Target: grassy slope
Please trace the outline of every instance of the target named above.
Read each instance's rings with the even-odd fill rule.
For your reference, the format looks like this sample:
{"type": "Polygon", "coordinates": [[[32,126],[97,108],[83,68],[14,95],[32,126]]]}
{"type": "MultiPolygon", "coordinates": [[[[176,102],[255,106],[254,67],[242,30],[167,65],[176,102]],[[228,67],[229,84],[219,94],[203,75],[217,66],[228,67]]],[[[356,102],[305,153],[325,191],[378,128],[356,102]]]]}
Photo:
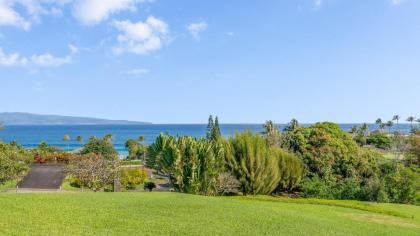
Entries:
{"type": "Polygon", "coordinates": [[[235,198],[220,198],[170,193],[49,193],[11,194],[2,193],[0,197],[0,235],[73,235],[77,234],[96,235],[112,234],[117,235],[186,235],[291,235],[420,235],[419,207],[388,204],[379,204],[382,208],[414,216],[414,219],[405,217],[399,217],[342,207],[300,203],[293,203],[255,199],[235,198]]]}

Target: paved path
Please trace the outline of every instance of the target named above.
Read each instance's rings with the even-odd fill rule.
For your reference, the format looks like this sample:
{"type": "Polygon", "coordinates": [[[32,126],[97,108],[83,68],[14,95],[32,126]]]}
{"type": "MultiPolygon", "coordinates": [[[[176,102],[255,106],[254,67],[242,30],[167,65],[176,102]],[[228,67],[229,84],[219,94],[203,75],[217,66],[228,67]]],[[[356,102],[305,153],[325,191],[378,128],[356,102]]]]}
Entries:
{"type": "Polygon", "coordinates": [[[26,189],[40,189],[44,190],[55,189],[59,189],[65,177],[64,169],[64,165],[60,164],[32,164],[30,168],[29,172],[18,185],[19,189],[23,188],[26,189]]]}

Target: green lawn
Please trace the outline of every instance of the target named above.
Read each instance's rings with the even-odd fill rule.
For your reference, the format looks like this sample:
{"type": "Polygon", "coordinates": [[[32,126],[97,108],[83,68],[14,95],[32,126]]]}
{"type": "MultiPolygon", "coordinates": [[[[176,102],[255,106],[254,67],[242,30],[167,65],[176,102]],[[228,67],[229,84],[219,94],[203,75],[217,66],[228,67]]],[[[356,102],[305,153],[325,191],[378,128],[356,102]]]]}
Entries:
{"type": "MultiPolygon", "coordinates": [[[[207,197],[174,193],[153,193],[25,193],[0,193],[0,235],[157,235],[420,235],[420,207],[416,206],[385,204],[376,204],[372,207],[383,210],[378,213],[371,209],[360,210],[349,207],[359,204],[356,202],[344,203],[344,207],[328,205],[328,202],[310,202],[279,199],[275,198],[223,197],[207,197]]],[[[336,200],[333,205],[339,205],[336,200]]]]}

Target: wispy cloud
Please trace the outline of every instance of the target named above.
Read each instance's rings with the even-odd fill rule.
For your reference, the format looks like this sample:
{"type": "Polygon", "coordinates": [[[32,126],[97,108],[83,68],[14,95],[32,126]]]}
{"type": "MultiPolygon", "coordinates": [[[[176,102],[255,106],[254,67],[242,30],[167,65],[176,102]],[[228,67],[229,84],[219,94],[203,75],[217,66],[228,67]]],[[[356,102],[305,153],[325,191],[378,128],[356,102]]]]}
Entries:
{"type": "Polygon", "coordinates": [[[395,6],[401,5],[405,0],[391,0],[391,4],[395,6]]]}
{"type": "Polygon", "coordinates": [[[134,69],[126,71],[125,74],[132,75],[132,76],[136,76],[140,77],[145,75],[149,73],[149,70],[148,69],[140,68],[136,68],[138,69],[134,69]]]}
{"type": "Polygon", "coordinates": [[[189,32],[193,37],[194,39],[199,40],[200,40],[200,34],[206,30],[207,30],[208,26],[206,22],[199,22],[195,23],[192,23],[187,26],[187,28],[189,32]]]}
{"type": "Polygon", "coordinates": [[[29,66],[52,67],[56,67],[71,63],[73,59],[72,56],[75,52],[75,46],[69,44],[70,54],[63,57],[59,57],[49,53],[36,54],[31,56],[21,56],[18,52],[10,53],[5,53],[1,47],[0,49],[0,66],[12,67],[15,66],[29,66]]]}

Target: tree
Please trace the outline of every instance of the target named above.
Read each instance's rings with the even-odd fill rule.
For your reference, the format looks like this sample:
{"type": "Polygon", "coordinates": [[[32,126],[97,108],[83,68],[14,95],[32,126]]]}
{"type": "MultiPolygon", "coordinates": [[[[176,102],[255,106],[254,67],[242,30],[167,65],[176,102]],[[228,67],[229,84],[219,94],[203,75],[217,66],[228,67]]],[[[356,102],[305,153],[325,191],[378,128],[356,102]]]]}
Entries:
{"type": "Polygon", "coordinates": [[[413,134],[415,130],[414,127],[413,122],[417,119],[415,117],[411,116],[410,116],[405,120],[408,122],[410,122],[411,127],[411,131],[413,134]]]}
{"type": "Polygon", "coordinates": [[[382,128],[383,124],[382,120],[383,119],[379,118],[375,121],[375,123],[378,127],[378,129],[381,133],[383,130],[383,126],[382,128]]]}
{"type": "Polygon", "coordinates": [[[12,180],[19,180],[25,174],[28,169],[29,164],[32,160],[33,156],[31,152],[28,151],[17,145],[16,146],[2,143],[0,141],[0,185],[12,180]]]}
{"type": "Polygon", "coordinates": [[[285,132],[292,132],[296,130],[300,127],[299,123],[296,119],[292,119],[289,123],[284,129],[285,132]]]}
{"type": "Polygon", "coordinates": [[[139,136],[138,139],[139,142],[144,142],[145,141],[145,137],[143,136],[139,136]]]}
{"type": "Polygon", "coordinates": [[[75,178],[80,182],[82,188],[87,187],[95,192],[99,191],[107,185],[113,184],[114,180],[118,175],[119,162],[115,160],[107,160],[97,155],[90,155],[83,158],[83,159],[71,162],[66,169],[68,174],[69,174],[75,178]]]}
{"type": "Polygon", "coordinates": [[[113,135],[111,134],[106,134],[103,138],[103,140],[109,143],[111,143],[113,140],[113,135]]]}
{"type": "Polygon", "coordinates": [[[263,123],[263,126],[265,130],[262,132],[267,142],[270,147],[280,147],[281,143],[280,142],[280,133],[278,129],[272,120],[268,120],[270,121],[266,121],[264,125],[263,123]]]}
{"type": "Polygon", "coordinates": [[[81,149],[81,154],[94,154],[99,155],[103,158],[107,160],[114,160],[118,159],[118,153],[115,149],[113,145],[104,139],[101,139],[91,138],[83,147],[82,151],[81,149]]]}
{"type": "Polygon", "coordinates": [[[207,140],[211,140],[212,138],[212,134],[214,127],[214,123],[212,115],[210,115],[208,121],[208,123],[206,131],[206,136],[207,140]]]}
{"type": "Polygon", "coordinates": [[[211,140],[216,141],[220,139],[221,137],[221,131],[220,129],[218,117],[216,115],[215,119],[212,131],[211,130],[212,135],[210,136],[212,136],[211,140]]]}
{"type": "Polygon", "coordinates": [[[63,141],[67,142],[67,151],[69,151],[69,143],[71,139],[69,135],[67,134],[66,133],[63,137],[63,141]]]}
{"type": "Polygon", "coordinates": [[[80,144],[82,144],[83,140],[83,137],[79,135],[76,137],[76,141],[80,144]]]}
{"type": "Polygon", "coordinates": [[[392,122],[394,121],[389,121],[387,122],[386,123],[386,127],[388,127],[389,132],[387,133],[391,134],[391,129],[394,123],[392,122]]]}
{"type": "Polygon", "coordinates": [[[398,128],[400,117],[399,115],[394,115],[392,119],[394,121],[396,121],[397,125],[397,131],[398,129],[398,128]]]}

